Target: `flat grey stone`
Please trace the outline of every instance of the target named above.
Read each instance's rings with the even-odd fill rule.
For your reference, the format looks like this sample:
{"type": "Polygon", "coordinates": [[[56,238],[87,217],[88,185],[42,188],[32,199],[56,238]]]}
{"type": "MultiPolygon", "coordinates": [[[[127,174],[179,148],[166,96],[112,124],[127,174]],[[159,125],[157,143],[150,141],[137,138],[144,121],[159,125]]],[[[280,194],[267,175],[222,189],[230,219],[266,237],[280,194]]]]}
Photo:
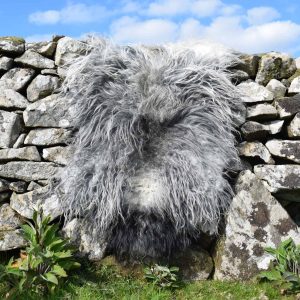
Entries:
{"type": "Polygon", "coordinates": [[[46,41],[45,42],[31,43],[27,43],[26,46],[26,50],[31,50],[36,52],[40,54],[49,58],[52,58],[54,55],[56,48],[57,43],[52,41],[48,42],[46,41]]]}
{"type": "Polygon", "coordinates": [[[293,201],[300,202],[300,165],[255,165],[254,168],[254,172],[258,178],[264,181],[267,188],[270,192],[275,194],[277,199],[284,199],[289,201],[293,201]]]}
{"type": "Polygon", "coordinates": [[[247,107],[247,119],[252,120],[256,120],[260,121],[274,119],[276,118],[278,113],[277,112],[276,108],[270,104],[266,103],[260,103],[262,104],[257,104],[253,106],[249,107],[247,107]]]}
{"type": "Polygon", "coordinates": [[[19,91],[23,89],[31,80],[34,76],[36,72],[32,69],[26,68],[13,68],[7,72],[1,77],[0,82],[0,89],[12,89],[16,91],[19,91]]]}
{"type": "Polygon", "coordinates": [[[11,182],[9,185],[10,190],[17,193],[22,193],[26,192],[27,188],[27,183],[23,181],[17,181],[15,182],[11,182]]]}
{"type": "Polygon", "coordinates": [[[277,157],[284,158],[288,160],[293,162],[300,163],[300,141],[280,140],[275,139],[267,142],[266,145],[271,154],[277,157]]]}
{"type": "Polygon", "coordinates": [[[178,267],[181,278],[185,281],[196,281],[207,280],[210,276],[213,270],[214,266],[212,258],[208,252],[202,249],[187,249],[178,253],[171,259],[170,265],[178,267]]]}
{"type": "Polygon", "coordinates": [[[53,163],[49,162],[41,162],[19,161],[15,161],[13,162],[9,162],[5,164],[0,165],[0,176],[5,178],[18,179],[26,181],[32,181],[39,180],[48,179],[54,176],[59,169],[59,167],[53,163]]]}
{"type": "Polygon", "coordinates": [[[27,108],[23,114],[24,122],[27,127],[59,127],[66,128],[71,127],[71,115],[67,103],[64,103],[62,99],[57,94],[53,94],[43,99],[37,101],[27,106],[27,108]]]}
{"type": "Polygon", "coordinates": [[[52,220],[62,214],[60,206],[58,197],[54,194],[49,193],[49,187],[42,187],[29,192],[23,194],[19,194],[13,193],[11,197],[11,201],[10,206],[16,211],[23,217],[31,219],[33,215],[34,210],[36,210],[40,207],[42,208],[45,215],[50,215],[52,220]]]}
{"type": "Polygon", "coordinates": [[[64,37],[58,40],[57,47],[55,57],[55,64],[58,66],[62,66],[70,64],[79,57],[87,54],[90,48],[87,44],[73,39],[69,37],[64,37]]]}
{"type": "Polygon", "coordinates": [[[277,134],[281,131],[284,121],[280,120],[275,120],[277,121],[273,121],[265,122],[264,124],[253,121],[249,121],[244,124],[241,128],[241,133],[242,131],[243,136],[247,141],[260,140],[265,139],[268,135],[272,135],[277,134]]]}
{"type": "Polygon", "coordinates": [[[29,146],[20,148],[14,149],[15,148],[4,149],[0,149],[0,162],[6,161],[19,160],[37,161],[41,161],[41,158],[38,149],[34,146],[29,146]]]}
{"type": "Polygon", "coordinates": [[[54,162],[63,165],[67,165],[67,163],[71,156],[71,152],[70,147],[66,147],[58,146],[56,147],[44,148],[43,151],[42,156],[44,160],[54,162]]]}
{"type": "Polygon", "coordinates": [[[297,76],[299,77],[294,78],[291,83],[290,88],[289,86],[288,93],[291,94],[300,93],[300,76],[297,76]]]}
{"type": "Polygon", "coordinates": [[[37,180],[37,183],[42,186],[46,186],[49,185],[49,180],[48,179],[45,179],[41,180],[37,180]]]}
{"type": "Polygon", "coordinates": [[[25,139],[24,144],[27,145],[50,146],[53,145],[63,144],[67,144],[66,143],[70,137],[71,133],[71,132],[62,128],[46,128],[44,129],[34,129],[30,131],[25,139]]]}
{"type": "Polygon", "coordinates": [[[295,60],[288,55],[283,53],[273,52],[265,54],[261,57],[257,74],[255,81],[260,84],[265,86],[272,79],[278,79],[276,80],[286,79],[292,76],[295,72],[297,68],[296,65],[295,60]]]}
{"type": "Polygon", "coordinates": [[[102,259],[104,255],[107,244],[104,240],[95,240],[92,238],[93,234],[92,232],[87,232],[84,230],[80,219],[75,218],[69,222],[64,226],[62,230],[62,234],[71,241],[72,244],[76,245],[82,255],[88,256],[89,260],[93,260],[98,261],[102,259]]]}
{"type": "Polygon", "coordinates": [[[0,106],[1,108],[18,109],[25,109],[29,103],[27,99],[19,93],[11,89],[0,89],[0,106]]]}
{"type": "Polygon", "coordinates": [[[260,85],[255,82],[251,81],[247,81],[239,84],[237,87],[242,94],[242,101],[246,103],[251,103],[264,102],[271,101],[275,98],[274,97],[273,93],[263,86],[260,85]]]}
{"type": "MultiPolygon", "coordinates": [[[[9,206],[10,205],[6,203],[1,205],[0,206],[0,237],[1,235],[1,231],[11,230],[16,229],[22,224],[24,223],[24,222],[20,216],[9,206]]],[[[1,240],[1,236],[0,238],[1,240]]]]}
{"type": "Polygon", "coordinates": [[[282,79],[281,82],[284,86],[288,89],[290,85],[290,81],[287,79],[282,79]]]}
{"type": "Polygon", "coordinates": [[[252,55],[244,54],[240,56],[241,62],[238,66],[238,69],[245,71],[251,78],[255,78],[256,74],[257,74],[260,57],[257,55],[252,55]]]}
{"type": "Polygon", "coordinates": [[[27,134],[25,133],[21,133],[23,134],[20,134],[18,138],[14,144],[13,147],[15,149],[22,147],[24,145],[24,141],[26,137],[27,134]]]}
{"type": "Polygon", "coordinates": [[[3,56],[1,57],[0,58],[0,72],[8,71],[8,70],[12,68],[13,64],[13,59],[8,57],[3,56]]]}
{"type": "Polygon", "coordinates": [[[9,191],[9,184],[10,184],[7,180],[0,178],[0,192],[4,192],[9,191]]]}
{"type": "Polygon", "coordinates": [[[280,82],[281,81],[275,79],[271,79],[267,85],[266,88],[273,93],[275,99],[284,97],[287,89],[284,84],[280,82]]]}
{"type": "Polygon", "coordinates": [[[32,191],[36,189],[43,187],[37,183],[33,181],[31,181],[28,186],[27,189],[27,191],[32,191]]]}
{"type": "Polygon", "coordinates": [[[67,68],[59,67],[57,69],[58,76],[63,79],[65,79],[65,78],[67,74],[67,68]]]}
{"type": "Polygon", "coordinates": [[[300,138],[300,112],[298,113],[297,113],[287,128],[288,132],[288,136],[291,138],[300,138]]]}
{"type": "Polygon", "coordinates": [[[267,148],[260,142],[242,142],[238,147],[239,155],[245,157],[258,158],[268,164],[274,164],[274,160],[273,160],[271,155],[267,148]]]}
{"type": "MultiPolygon", "coordinates": [[[[216,247],[214,260],[215,262],[215,268],[214,279],[219,280],[250,280],[264,270],[268,269],[270,262],[274,259],[271,255],[265,252],[265,247],[277,247],[279,243],[291,237],[298,245],[300,242],[300,235],[299,230],[286,211],[270,193],[259,179],[254,174],[249,171],[244,171],[239,175],[236,186],[236,194],[231,203],[230,208],[226,215],[225,235],[219,239],[216,247]]],[[[265,166],[269,168],[276,166],[265,166]]]]}
{"type": "Polygon", "coordinates": [[[19,55],[23,53],[25,50],[25,42],[23,38],[21,38],[10,36],[6,36],[8,37],[0,37],[0,53],[15,55],[19,55]]]}
{"type": "Polygon", "coordinates": [[[56,90],[59,86],[59,78],[57,77],[52,76],[48,75],[38,75],[30,84],[27,89],[27,97],[29,101],[33,102],[39,99],[43,98],[52,94],[54,90],[56,90]]]}
{"type": "Polygon", "coordinates": [[[1,134],[0,139],[0,148],[11,148],[17,139],[23,128],[22,125],[22,118],[18,114],[11,112],[0,110],[0,130],[1,134]]]}
{"type": "Polygon", "coordinates": [[[275,101],[275,106],[279,114],[279,117],[282,118],[287,118],[291,117],[297,113],[298,112],[300,112],[300,94],[298,94],[292,97],[286,97],[275,101]]]}
{"type": "Polygon", "coordinates": [[[24,238],[23,238],[19,229],[15,230],[1,231],[0,234],[0,251],[6,251],[15,249],[22,248],[25,246],[26,246],[26,242],[24,238]]]}
{"type": "Polygon", "coordinates": [[[265,123],[263,124],[269,128],[269,134],[272,135],[279,134],[277,133],[281,132],[284,122],[285,121],[280,120],[277,120],[273,121],[263,122],[265,123]]]}
{"type": "Polygon", "coordinates": [[[240,83],[249,79],[250,78],[248,73],[244,71],[240,70],[234,70],[232,77],[232,82],[236,84],[239,83],[240,83]]]}
{"type": "Polygon", "coordinates": [[[54,62],[54,61],[48,58],[47,58],[36,52],[31,50],[27,50],[23,55],[15,59],[15,63],[16,62],[26,67],[30,67],[36,69],[50,69],[55,67],[54,62]]]}
{"type": "Polygon", "coordinates": [[[48,75],[59,76],[57,70],[55,69],[43,69],[42,71],[41,69],[41,74],[44,75],[48,75]]]}

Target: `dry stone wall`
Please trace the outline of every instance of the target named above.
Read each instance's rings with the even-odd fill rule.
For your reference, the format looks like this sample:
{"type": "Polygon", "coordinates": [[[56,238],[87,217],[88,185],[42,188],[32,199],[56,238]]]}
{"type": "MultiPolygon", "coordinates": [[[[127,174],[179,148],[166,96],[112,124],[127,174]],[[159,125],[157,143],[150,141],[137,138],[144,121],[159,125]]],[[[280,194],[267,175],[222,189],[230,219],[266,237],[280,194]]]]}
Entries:
{"type": "Polygon", "coordinates": [[[0,252],[24,246],[25,241],[19,236],[19,228],[26,218],[31,218],[34,209],[40,204],[47,214],[51,214],[53,219],[61,215],[57,197],[48,194],[49,186],[48,180],[62,167],[66,164],[71,152],[67,144],[68,140],[71,136],[71,125],[69,115],[63,102],[59,99],[58,94],[63,75],[62,65],[85,53],[85,44],[66,38],[55,36],[51,42],[27,43],[22,39],[12,37],[0,38],[0,128],[1,132],[0,139],[0,252]]]}
{"type": "Polygon", "coordinates": [[[215,270],[214,279],[227,279],[246,280],[250,279],[262,270],[267,269],[271,259],[270,255],[264,253],[264,248],[268,246],[275,247],[282,241],[292,237],[296,243],[300,243],[300,235],[299,231],[300,219],[300,124],[299,120],[300,110],[300,79],[295,60],[284,54],[272,52],[260,56],[252,55],[241,56],[244,62],[238,68],[237,74],[241,74],[236,83],[243,95],[242,100],[246,105],[246,121],[240,128],[241,139],[238,149],[243,162],[243,169],[238,176],[235,186],[236,193],[226,217],[226,223],[223,235],[218,239],[214,254],[215,270]]]}
{"type": "MultiPolygon", "coordinates": [[[[206,259],[209,263],[209,271],[206,264],[200,264],[198,269],[192,266],[195,274],[207,274],[202,279],[209,277],[213,268],[210,255],[213,256],[215,267],[214,279],[248,279],[267,266],[271,258],[262,251],[265,246],[275,246],[281,241],[290,236],[300,243],[299,231],[300,219],[300,73],[294,59],[284,54],[272,52],[262,55],[241,55],[241,64],[236,67],[234,80],[243,95],[241,99],[247,106],[246,123],[241,124],[239,150],[243,163],[243,169],[237,178],[236,187],[236,194],[225,220],[225,227],[215,247],[206,246],[204,250],[193,251],[193,256],[202,261],[206,259]]],[[[20,235],[20,225],[27,219],[32,217],[33,209],[40,205],[55,219],[61,215],[57,196],[47,194],[49,187],[49,178],[67,163],[72,151],[67,144],[72,135],[70,113],[58,94],[64,75],[63,65],[71,63],[77,57],[85,54],[88,49],[86,44],[67,37],[55,36],[51,42],[27,43],[23,39],[12,37],[0,38],[0,227],[0,252],[22,247],[26,244],[20,235]]],[[[89,245],[88,236],[75,228],[79,224],[78,219],[68,225],[66,230],[85,252],[92,252],[97,258],[97,244],[89,245]]]]}

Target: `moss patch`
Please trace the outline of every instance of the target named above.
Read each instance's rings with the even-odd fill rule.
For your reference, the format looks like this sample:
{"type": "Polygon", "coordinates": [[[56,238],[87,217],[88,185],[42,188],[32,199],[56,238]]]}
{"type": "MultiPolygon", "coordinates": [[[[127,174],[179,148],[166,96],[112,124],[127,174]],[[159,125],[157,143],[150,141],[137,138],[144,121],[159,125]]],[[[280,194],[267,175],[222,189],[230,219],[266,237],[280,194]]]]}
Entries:
{"type": "Polygon", "coordinates": [[[299,76],[300,76],[300,69],[297,69],[295,73],[290,77],[288,79],[289,82],[291,83],[293,80],[294,79],[299,76]]]}
{"type": "Polygon", "coordinates": [[[15,44],[21,44],[25,43],[25,40],[24,39],[20,37],[10,36],[3,36],[5,37],[0,37],[0,41],[2,40],[6,41],[10,41],[14,43],[15,44]]]}

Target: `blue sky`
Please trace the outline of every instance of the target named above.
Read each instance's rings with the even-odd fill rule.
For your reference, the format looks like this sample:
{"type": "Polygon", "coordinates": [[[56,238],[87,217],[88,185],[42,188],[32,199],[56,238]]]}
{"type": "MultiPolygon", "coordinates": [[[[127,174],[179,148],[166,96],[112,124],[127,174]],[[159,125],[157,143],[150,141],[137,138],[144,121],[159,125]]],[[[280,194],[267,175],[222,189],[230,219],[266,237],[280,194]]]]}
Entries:
{"type": "Polygon", "coordinates": [[[287,52],[295,56],[300,56],[300,0],[277,0],[271,1],[247,0],[243,1],[233,0],[146,0],[142,1],[126,0],[105,0],[101,1],[89,0],[14,0],[6,1],[2,0],[0,8],[0,35],[12,35],[21,36],[30,41],[49,40],[53,34],[62,34],[78,38],[88,33],[97,33],[109,37],[119,43],[144,43],[148,44],[201,39],[207,39],[219,42],[244,52],[255,53],[273,50],[287,52]]]}

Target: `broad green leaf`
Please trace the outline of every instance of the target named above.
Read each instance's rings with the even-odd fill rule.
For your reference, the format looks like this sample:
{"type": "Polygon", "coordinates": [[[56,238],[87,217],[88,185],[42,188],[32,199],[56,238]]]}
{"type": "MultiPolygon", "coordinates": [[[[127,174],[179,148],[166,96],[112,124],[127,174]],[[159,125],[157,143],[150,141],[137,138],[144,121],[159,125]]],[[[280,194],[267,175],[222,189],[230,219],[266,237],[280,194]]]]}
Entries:
{"type": "Polygon", "coordinates": [[[39,265],[43,263],[43,259],[41,258],[34,258],[31,262],[30,264],[32,269],[36,269],[39,265]]]}
{"type": "Polygon", "coordinates": [[[49,258],[53,257],[55,254],[53,251],[47,250],[46,251],[44,255],[44,257],[49,258]]]}
{"type": "Polygon", "coordinates": [[[58,230],[58,224],[51,224],[53,225],[48,225],[41,239],[45,246],[47,246],[52,243],[54,238],[55,238],[56,233],[58,230]]]}
{"type": "Polygon", "coordinates": [[[38,211],[36,210],[34,210],[32,219],[37,226],[37,221],[38,211]]]}
{"type": "Polygon", "coordinates": [[[6,270],[7,274],[10,274],[20,277],[22,276],[22,271],[16,268],[9,268],[6,270]]]}
{"type": "Polygon", "coordinates": [[[262,272],[257,276],[262,279],[266,279],[270,281],[276,281],[281,279],[281,273],[279,271],[275,270],[270,270],[272,271],[266,271],[262,272]]]}
{"type": "Polygon", "coordinates": [[[66,270],[76,269],[77,268],[81,267],[81,264],[72,260],[60,260],[59,263],[60,266],[66,270]]]}
{"type": "Polygon", "coordinates": [[[56,285],[58,285],[58,281],[57,278],[53,273],[49,272],[45,274],[44,273],[44,277],[45,277],[47,281],[54,283],[56,285]]]}
{"type": "Polygon", "coordinates": [[[51,242],[51,243],[48,244],[48,246],[51,250],[56,251],[57,248],[55,248],[55,246],[58,247],[58,248],[60,247],[64,248],[65,244],[66,246],[66,241],[65,241],[62,239],[58,237],[54,238],[51,242]]]}
{"type": "Polygon", "coordinates": [[[179,270],[179,268],[177,267],[172,267],[168,270],[170,270],[170,272],[178,272],[179,270]]]}
{"type": "Polygon", "coordinates": [[[67,277],[67,273],[65,271],[61,266],[56,264],[57,265],[54,265],[51,271],[53,273],[61,277],[67,277]]]}
{"type": "Polygon", "coordinates": [[[22,293],[23,287],[26,281],[26,277],[24,277],[20,279],[19,284],[19,289],[22,293]]]}
{"type": "Polygon", "coordinates": [[[283,274],[283,278],[287,281],[292,282],[298,282],[300,281],[300,277],[295,274],[295,273],[290,272],[286,272],[283,274]]]}
{"type": "Polygon", "coordinates": [[[72,255],[71,251],[67,250],[67,251],[58,252],[54,253],[54,256],[61,259],[64,258],[72,257],[72,255]]]}
{"type": "Polygon", "coordinates": [[[282,242],[281,241],[280,247],[285,248],[286,248],[292,245],[293,246],[295,245],[292,238],[290,238],[286,240],[282,242]]]}
{"type": "Polygon", "coordinates": [[[33,244],[35,244],[37,243],[36,238],[36,231],[32,226],[28,224],[25,224],[21,226],[22,230],[23,237],[29,242],[33,244]]]}
{"type": "Polygon", "coordinates": [[[276,257],[276,253],[277,253],[276,249],[275,249],[271,247],[266,247],[265,249],[265,253],[266,252],[270,254],[275,257],[276,257]]]}

